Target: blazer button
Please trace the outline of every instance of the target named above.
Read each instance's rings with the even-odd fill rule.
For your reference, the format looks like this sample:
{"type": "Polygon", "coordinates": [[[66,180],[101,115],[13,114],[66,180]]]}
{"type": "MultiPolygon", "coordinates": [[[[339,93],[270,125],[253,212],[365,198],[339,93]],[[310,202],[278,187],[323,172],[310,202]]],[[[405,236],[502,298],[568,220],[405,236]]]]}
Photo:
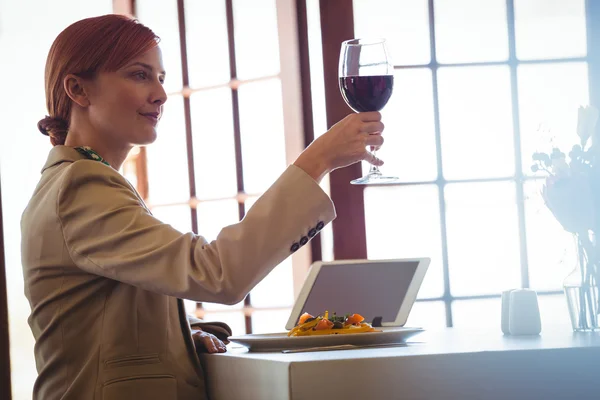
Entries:
{"type": "Polygon", "coordinates": [[[300,241],[300,245],[304,246],[309,241],[308,237],[304,236],[303,236],[300,241]]]}
{"type": "Polygon", "coordinates": [[[297,251],[300,247],[299,243],[295,243],[291,246],[290,251],[293,253],[297,251]]]}
{"type": "Polygon", "coordinates": [[[312,238],[317,234],[317,230],[314,228],[313,228],[309,230],[308,235],[311,239],[312,238]]]}
{"type": "Polygon", "coordinates": [[[324,224],[323,221],[319,221],[317,225],[316,224],[316,229],[319,231],[323,229],[324,228],[324,224]]]}

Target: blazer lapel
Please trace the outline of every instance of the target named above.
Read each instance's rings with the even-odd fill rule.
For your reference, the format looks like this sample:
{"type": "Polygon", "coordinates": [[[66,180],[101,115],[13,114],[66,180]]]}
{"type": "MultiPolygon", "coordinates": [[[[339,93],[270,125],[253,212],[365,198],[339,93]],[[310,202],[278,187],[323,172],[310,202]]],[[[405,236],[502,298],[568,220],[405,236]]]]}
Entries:
{"type": "Polygon", "coordinates": [[[184,304],[182,299],[177,298],[178,317],[188,352],[193,360],[194,367],[199,377],[204,377],[204,373],[198,356],[196,350],[192,337],[190,325],[187,319],[187,315],[186,313],[184,304]]]}

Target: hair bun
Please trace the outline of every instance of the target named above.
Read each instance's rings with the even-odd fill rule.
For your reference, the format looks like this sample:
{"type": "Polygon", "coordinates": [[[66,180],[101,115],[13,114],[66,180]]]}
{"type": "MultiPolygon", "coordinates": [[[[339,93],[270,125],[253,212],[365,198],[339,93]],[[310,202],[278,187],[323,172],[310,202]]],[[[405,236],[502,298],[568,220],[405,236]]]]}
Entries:
{"type": "Polygon", "coordinates": [[[50,136],[53,145],[60,145],[64,144],[67,135],[68,129],[68,123],[64,119],[55,117],[46,116],[46,117],[39,121],[37,125],[40,132],[45,135],[50,136]]]}

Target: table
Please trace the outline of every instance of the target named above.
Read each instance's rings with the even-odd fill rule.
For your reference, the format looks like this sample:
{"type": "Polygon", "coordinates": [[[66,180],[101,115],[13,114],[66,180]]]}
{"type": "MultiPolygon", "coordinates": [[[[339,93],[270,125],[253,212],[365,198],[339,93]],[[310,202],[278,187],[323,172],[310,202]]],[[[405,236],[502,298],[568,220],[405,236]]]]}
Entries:
{"type": "Polygon", "coordinates": [[[411,339],[415,343],[405,347],[374,348],[289,354],[277,353],[252,353],[240,348],[234,348],[223,354],[203,355],[202,360],[206,370],[209,395],[212,400],[243,400],[386,399],[432,400],[437,399],[477,400],[536,399],[600,399],[600,333],[574,333],[569,330],[544,331],[540,336],[505,336],[499,331],[468,331],[450,328],[437,331],[425,332],[411,339]]]}

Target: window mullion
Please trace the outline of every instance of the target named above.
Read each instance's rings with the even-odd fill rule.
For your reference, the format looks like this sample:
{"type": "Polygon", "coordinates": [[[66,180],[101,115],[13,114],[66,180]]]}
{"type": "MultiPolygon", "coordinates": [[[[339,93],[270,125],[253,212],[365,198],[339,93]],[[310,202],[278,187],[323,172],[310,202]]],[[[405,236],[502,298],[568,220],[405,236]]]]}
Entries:
{"type": "MultiPolygon", "coordinates": [[[[239,102],[237,87],[232,87],[232,109],[236,167],[237,189],[239,194],[245,192],[243,172],[243,164],[240,121],[239,102]]],[[[230,63],[230,77],[232,81],[237,80],[237,70],[235,44],[235,33],[233,9],[233,0],[226,0],[226,7],[228,34],[229,57],[230,63]]],[[[252,334],[252,322],[251,315],[244,315],[245,323],[245,329],[247,334],[252,334]]],[[[239,219],[242,220],[245,215],[245,203],[238,203],[238,209],[239,219]]],[[[251,297],[249,293],[244,300],[244,307],[251,307],[251,297]]]]}
{"type": "MultiPolygon", "coordinates": [[[[361,163],[356,163],[350,166],[333,171],[330,175],[331,197],[336,206],[337,217],[332,224],[334,241],[334,258],[339,259],[365,259],[367,256],[363,185],[351,185],[350,181],[363,175],[361,163]]],[[[340,48],[342,42],[354,36],[354,25],[353,4],[352,0],[320,0],[321,24],[325,93],[325,100],[327,115],[327,126],[330,127],[351,113],[340,93],[338,79],[338,67],[340,48]]]]}
{"type": "Polygon", "coordinates": [[[438,79],[437,80],[438,66],[436,52],[435,17],[434,0],[429,0],[428,4],[430,39],[430,46],[432,77],[434,123],[436,146],[436,153],[438,178],[436,183],[438,187],[438,200],[440,215],[440,226],[444,291],[444,298],[446,321],[446,326],[453,327],[452,308],[451,310],[452,300],[449,275],[448,246],[445,195],[445,187],[446,183],[444,179],[441,135],[440,125],[439,106],[438,79]]]}
{"type": "Polygon", "coordinates": [[[520,119],[517,68],[516,45],[515,25],[514,0],[506,0],[508,36],[509,44],[509,62],[511,86],[514,147],[516,200],[517,206],[519,231],[520,247],[521,285],[524,289],[530,286],[528,262],[525,211],[524,183],[522,169],[522,153],[521,148],[520,119]]]}

